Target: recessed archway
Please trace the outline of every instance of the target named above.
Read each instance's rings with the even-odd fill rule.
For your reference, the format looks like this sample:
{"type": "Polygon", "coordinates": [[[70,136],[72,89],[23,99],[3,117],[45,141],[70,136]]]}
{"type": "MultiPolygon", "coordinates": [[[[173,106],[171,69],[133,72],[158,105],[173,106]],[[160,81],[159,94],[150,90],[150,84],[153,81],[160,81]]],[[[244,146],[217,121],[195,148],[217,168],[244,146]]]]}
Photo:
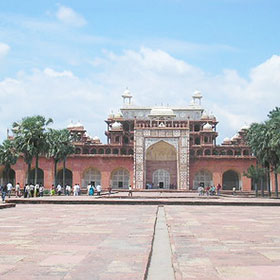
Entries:
{"type": "Polygon", "coordinates": [[[149,188],[177,188],[177,152],[174,146],[162,140],[152,145],[147,149],[146,156],[146,186],[149,188]],[[169,182],[166,180],[169,175],[169,182]],[[160,176],[162,180],[159,180],[160,176]]]}
{"type": "Polygon", "coordinates": [[[112,188],[128,188],[130,184],[130,178],[129,171],[123,168],[121,168],[114,170],[111,174],[111,182],[112,188]]]}
{"type": "Polygon", "coordinates": [[[9,174],[7,173],[6,169],[3,169],[0,175],[0,184],[3,185],[8,183],[8,182],[12,183],[13,186],[15,186],[15,171],[11,168],[10,167],[9,174]]]}
{"type": "Polygon", "coordinates": [[[237,172],[232,170],[229,170],[223,173],[223,190],[232,190],[234,186],[237,189],[235,190],[239,190],[240,186],[239,179],[240,178],[238,173],[237,172]]]}
{"type": "Polygon", "coordinates": [[[201,170],[195,174],[195,177],[193,183],[193,189],[197,189],[199,186],[206,187],[213,185],[212,177],[212,173],[207,170],[201,170]]]}
{"type": "Polygon", "coordinates": [[[84,172],[82,182],[82,187],[85,188],[91,183],[96,186],[101,184],[101,175],[100,171],[94,168],[89,168],[84,172]]]}
{"type": "MultiPolygon", "coordinates": [[[[73,182],[71,181],[73,181],[72,177],[73,179],[72,171],[68,169],[66,169],[65,172],[65,184],[68,185],[72,186],[73,182]]],[[[57,183],[61,185],[62,187],[63,185],[63,169],[62,169],[58,171],[57,176],[57,183]]]]}
{"type": "Polygon", "coordinates": [[[35,182],[35,169],[32,169],[30,173],[29,180],[30,181],[26,183],[30,183],[34,185],[38,183],[39,184],[45,185],[44,184],[44,173],[42,169],[38,168],[37,173],[37,182],[35,182]]]}

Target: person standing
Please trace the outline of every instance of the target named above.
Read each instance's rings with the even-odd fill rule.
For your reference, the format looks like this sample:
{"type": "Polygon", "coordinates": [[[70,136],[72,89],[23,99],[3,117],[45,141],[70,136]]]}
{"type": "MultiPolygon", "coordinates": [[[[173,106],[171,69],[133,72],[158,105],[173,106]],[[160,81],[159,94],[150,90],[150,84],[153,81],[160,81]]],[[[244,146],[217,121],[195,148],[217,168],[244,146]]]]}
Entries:
{"type": "Polygon", "coordinates": [[[112,186],[110,184],[108,188],[109,195],[111,195],[112,190],[112,186]]]}
{"type": "Polygon", "coordinates": [[[71,186],[67,184],[66,187],[66,194],[68,197],[71,193],[71,186]]]}
{"type": "Polygon", "coordinates": [[[129,186],[128,190],[129,188],[128,196],[132,197],[132,188],[130,184],[129,186]]]}
{"type": "Polygon", "coordinates": [[[75,184],[73,189],[74,195],[74,196],[78,196],[79,194],[79,185],[77,184],[75,184]]]}
{"type": "Polygon", "coordinates": [[[222,188],[220,184],[218,184],[217,187],[217,195],[220,196],[220,192],[221,188],[222,188]]]}
{"type": "Polygon", "coordinates": [[[40,186],[37,182],[35,186],[35,191],[34,196],[37,197],[39,196],[39,188],[40,186]]]}
{"type": "Polygon", "coordinates": [[[21,196],[20,191],[20,185],[18,182],[15,186],[15,190],[16,198],[21,196]]]}
{"type": "Polygon", "coordinates": [[[62,188],[60,184],[58,184],[57,187],[57,194],[60,196],[62,192],[62,188]]]}
{"type": "Polygon", "coordinates": [[[42,197],[43,197],[44,190],[44,186],[41,184],[40,183],[39,190],[39,196],[42,197]]]}
{"type": "Polygon", "coordinates": [[[34,197],[34,191],[35,187],[32,183],[29,185],[30,189],[30,196],[33,197],[34,197]]]}
{"type": "Polygon", "coordinates": [[[10,198],[13,186],[10,182],[7,184],[7,194],[9,198],[10,198]]]}
{"type": "Polygon", "coordinates": [[[100,184],[98,184],[96,188],[97,194],[99,197],[101,194],[102,188],[100,184]]]}
{"type": "Polygon", "coordinates": [[[5,203],[5,199],[7,191],[7,185],[4,185],[1,190],[2,198],[2,202],[5,203]]]}
{"type": "Polygon", "coordinates": [[[94,196],[94,189],[93,185],[90,185],[89,192],[89,196],[94,196]]]}

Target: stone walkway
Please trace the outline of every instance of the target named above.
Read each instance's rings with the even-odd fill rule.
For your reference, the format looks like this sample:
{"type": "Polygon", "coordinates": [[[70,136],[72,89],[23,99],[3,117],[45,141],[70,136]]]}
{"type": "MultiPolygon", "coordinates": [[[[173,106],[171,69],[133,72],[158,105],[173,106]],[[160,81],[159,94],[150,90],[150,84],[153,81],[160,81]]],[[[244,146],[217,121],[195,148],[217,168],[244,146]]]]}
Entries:
{"type": "MultiPolygon", "coordinates": [[[[14,208],[0,209],[0,280],[46,279],[50,280],[65,279],[128,280],[145,279],[152,243],[157,210],[158,206],[140,205],[45,205],[19,204],[14,208]]],[[[157,230],[163,229],[167,225],[170,240],[161,238],[159,244],[154,243],[154,249],[158,247],[171,246],[171,258],[176,280],[188,279],[209,280],[278,280],[280,273],[280,222],[279,207],[266,207],[214,206],[164,206],[165,220],[161,218],[161,225],[157,230]]],[[[156,261],[166,263],[167,253],[159,253],[156,261]]]]}
{"type": "Polygon", "coordinates": [[[219,279],[230,280],[280,280],[280,221],[279,208],[262,207],[212,206],[203,207],[195,206],[184,206],[180,207],[166,206],[166,216],[170,235],[173,258],[173,264],[176,271],[176,279],[200,279],[215,280],[219,279]]]}
{"type": "Polygon", "coordinates": [[[164,207],[159,207],[158,210],[157,221],[156,223],[154,239],[152,252],[150,265],[148,271],[148,275],[147,280],[174,280],[174,274],[171,257],[171,253],[169,237],[167,228],[166,223],[164,207]]]}
{"type": "Polygon", "coordinates": [[[90,279],[108,280],[117,279],[129,280],[134,279],[143,279],[150,252],[157,207],[145,206],[133,208],[128,206],[108,206],[110,207],[79,205],[80,206],[66,205],[18,205],[13,209],[0,210],[0,280],[46,279],[50,280],[67,279],[83,280],[90,279]]]}

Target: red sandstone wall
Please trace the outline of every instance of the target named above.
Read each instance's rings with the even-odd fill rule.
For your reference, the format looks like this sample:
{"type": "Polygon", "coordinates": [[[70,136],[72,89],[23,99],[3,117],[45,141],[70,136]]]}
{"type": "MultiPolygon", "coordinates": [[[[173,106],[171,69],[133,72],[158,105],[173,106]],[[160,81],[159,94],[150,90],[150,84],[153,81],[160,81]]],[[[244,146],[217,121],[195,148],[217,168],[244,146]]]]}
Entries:
{"type": "Polygon", "coordinates": [[[241,159],[235,158],[230,159],[230,158],[202,158],[203,159],[190,160],[190,189],[192,189],[193,183],[194,178],[196,173],[203,169],[207,170],[212,173],[213,178],[213,182],[216,187],[219,182],[222,186],[222,181],[223,173],[229,170],[235,171],[239,174],[242,184],[242,191],[251,191],[251,179],[247,178],[248,177],[243,176],[243,172],[247,170],[250,165],[256,165],[256,160],[252,158],[241,159]]]}
{"type": "MultiPolygon", "coordinates": [[[[75,155],[67,159],[66,168],[72,171],[73,177],[73,184],[77,183],[81,185],[83,177],[84,172],[90,168],[95,168],[101,172],[101,183],[103,188],[107,188],[110,183],[111,173],[115,170],[121,168],[127,169],[130,174],[130,184],[133,185],[133,158],[129,156],[125,156],[111,157],[99,155],[97,156],[81,155],[79,156],[75,155]]],[[[46,188],[51,188],[54,181],[54,163],[52,159],[40,158],[39,162],[39,166],[44,172],[44,184],[46,188]]],[[[12,166],[12,167],[16,173],[16,182],[20,183],[23,188],[26,180],[27,170],[27,166],[24,161],[23,158],[19,158],[16,164],[12,166]]],[[[62,163],[58,163],[58,170],[63,169],[62,163]]],[[[32,170],[35,166],[35,159],[32,164],[32,170]]]]}

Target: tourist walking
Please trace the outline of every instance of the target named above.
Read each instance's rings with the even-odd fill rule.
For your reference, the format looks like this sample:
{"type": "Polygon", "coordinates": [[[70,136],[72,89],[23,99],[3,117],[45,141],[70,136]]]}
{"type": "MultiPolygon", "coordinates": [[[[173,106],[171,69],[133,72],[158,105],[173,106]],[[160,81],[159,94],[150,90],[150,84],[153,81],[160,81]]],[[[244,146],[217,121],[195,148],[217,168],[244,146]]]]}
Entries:
{"type": "Polygon", "coordinates": [[[28,183],[26,186],[26,197],[29,198],[30,198],[31,194],[30,186],[28,183]]]}
{"type": "Polygon", "coordinates": [[[99,197],[101,194],[102,188],[100,184],[98,184],[96,188],[97,194],[99,197]]]}
{"type": "Polygon", "coordinates": [[[67,184],[66,187],[66,194],[68,197],[71,193],[71,186],[67,184]]]}
{"type": "Polygon", "coordinates": [[[92,185],[90,185],[89,192],[89,196],[94,196],[94,186],[92,185]]]}
{"type": "Polygon", "coordinates": [[[44,186],[41,184],[40,183],[39,190],[39,196],[42,197],[43,197],[44,191],[44,186]]]}
{"type": "Polygon", "coordinates": [[[3,185],[5,186],[2,186],[1,191],[2,198],[2,202],[5,203],[5,199],[7,192],[7,185],[3,185]]]}
{"type": "Polygon", "coordinates": [[[30,189],[30,196],[33,197],[34,197],[34,191],[35,187],[32,183],[29,185],[30,189]]]}
{"type": "Polygon", "coordinates": [[[57,194],[60,196],[62,192],[62,188],[60,184],[58,184],[57,187],[57,194]]]}
{"type": "Polygon", "coordinates": [[[52,188],[50,193],[52,197],[53,196],[55,195],[55,188],[54,184],[52,184],[52,188]]]}
{"type": "Polygon", "coordinates": [[[10,198],[12,191],[13,185],[9,182],[7,185],[7,194],[9,198],[10,198]]]}
{"type": "Polygon", "coordinates": [[[129,190],[128,195],[128,196],[132,197],[132,188],[130,184],[128,190],[129,190]]]}
{"type": "Polygon", "coordinates": [[[39,183],[36,183],[35,188],[34,196],[37,197],[39,196],[39,190],[40,186],[39,183]]]}
{"type": "Polygon", "coordinates": [[[222,187],[221,186],[219,183],[217,186],[217,195],[220,196],[220,192],[222,187]]]}
{"type": "Polygon", "coordinates": [[[16,198],[21,196],[20,191],[20,185],[18,182],[15,186],[15,192],[16,198]]]}
{"type": "Polygon", "coordinates": [[[108,188],[109,195],[111,195],[112,190],[112,186],[110,184],[108,188]]]}
{"type": "Polygon", "coordinates": [[[79,195],[80,187],[78,184],[75,184],[73,189],[74,195],[74,196],[78,196],[79,195]]]}

